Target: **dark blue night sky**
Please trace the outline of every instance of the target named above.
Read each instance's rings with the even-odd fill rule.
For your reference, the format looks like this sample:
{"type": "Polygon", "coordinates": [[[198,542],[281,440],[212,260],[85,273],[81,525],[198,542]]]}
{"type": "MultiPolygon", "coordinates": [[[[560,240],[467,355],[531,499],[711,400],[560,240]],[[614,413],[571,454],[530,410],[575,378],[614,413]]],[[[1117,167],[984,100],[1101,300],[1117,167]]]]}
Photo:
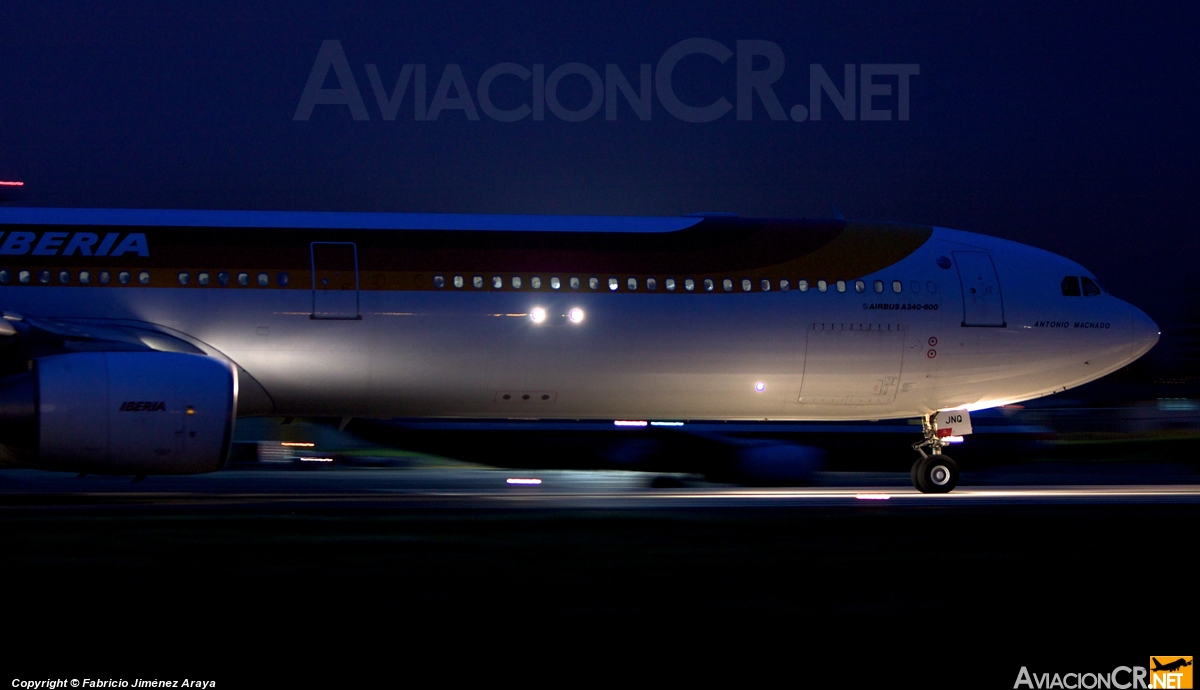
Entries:
{"type": "MultiPolygon", "coordinates": [[[[654,7],[606,2],[496,4],[456,3],[207,3],[183,9],[160,2],[69,3],[8,1],[0,9],[0,179],[23,179],[27,186],[0,198],[7,205],[673,215],[697,211],[726,211],[748,216],[827,216],[832,203],[852,218],[939,224],[1028,242],[1083,262],[1112,290],[1167,324],[1195,306],[1200,179],[1198,14],[1191,4],[1031,3],[657,3],[654,7]],[[469,120],[463,109],[444,109],[436,121],[415,121],[411,83],[395,119],[385,121],[364,65],[374,64],[389,94],[405,64],[425,64],[430,102],[448,64],[460,65],[474,108],[480,75],[495,63],[544,64],[546,76],[565,63],[583,63],[605,78],[605,65],[615,64],[637,90],[641,63],[655,68],[670,46],[689,38],[708,38],[736,52],[740,40],[776,43],[787,63],[773,87],[784,112],[809,103],[809,64],[820,64],[840,88],[845,64],[915,64],[908,121],[898,121],[897,77],[875,77],[893,91],[871,102],[892,112],[892,121],[845,120],[826,98],[821,121],[776,121],[755,95],[751,121],[737,119],[737,109],[710,123],[683,122],[653,96],[649,121],[642,121],[621,95],[615,121],[606,120],[604,107],[583,122],[566,122],[547,110],[544,120],[469,120]],[[317,105],[307,122],[292,119],[324,39],[339,39],[370,120],[355,121],[346,105],[317,105]]],[[[690,54],[673,71],[674,90],[682,102],[702,106],[723,97],[737,106],[737,61],[690,54]]],[[[532,102],[532,81],[505,74],[492,83],[492,101],[506,111],[532,102]]],[[[563,108],[578,112],[592,97],[587,78],[564,76],[556,93],[563,108]]],[[[771,59],[759,55],[750,68],[767,70],[771,59]]],[[[323,86],[339,86],[332,71],[323,86]]]]}

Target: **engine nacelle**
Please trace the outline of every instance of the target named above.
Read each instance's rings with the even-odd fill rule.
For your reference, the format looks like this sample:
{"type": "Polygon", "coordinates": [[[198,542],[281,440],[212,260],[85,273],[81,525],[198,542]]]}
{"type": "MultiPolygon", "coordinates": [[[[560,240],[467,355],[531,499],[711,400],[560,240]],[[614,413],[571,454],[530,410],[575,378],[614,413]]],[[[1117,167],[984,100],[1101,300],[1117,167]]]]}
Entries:
{"type": "Polygon", "coordinates": [[[40,468],[104,474],[191,474],[219,470],[228,457],[236,407],[237,381],[234,369],[218,359],[201,355],[165,352],[90,352],[48,356],[35,360],[33,370],[19,381],[7,380],[0,404],[0,414],[9,432],[2,441],[10,444],[19,418],[27,417],[18,425],[25,429],[25,443],[31,464],[40,468]]]}

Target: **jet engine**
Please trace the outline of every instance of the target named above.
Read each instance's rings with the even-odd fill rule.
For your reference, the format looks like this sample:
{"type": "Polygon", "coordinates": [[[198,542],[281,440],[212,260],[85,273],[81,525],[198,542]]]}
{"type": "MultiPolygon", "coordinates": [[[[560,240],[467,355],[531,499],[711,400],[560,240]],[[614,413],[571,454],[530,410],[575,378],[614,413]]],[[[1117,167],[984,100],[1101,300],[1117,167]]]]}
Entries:
{"type": "Polygon", "coordinates": [[[237,378],[232,366],[209,356],[170,352],[143,351],[139,352],[85,352],[50,355],[33,360],[29,371],[0,381],[0,442],[9,449],[6,459],[11,463],[46,469],[103,474],[188,474],[214,471],[223,467],[228,456],[236,408],[237,378]]]}

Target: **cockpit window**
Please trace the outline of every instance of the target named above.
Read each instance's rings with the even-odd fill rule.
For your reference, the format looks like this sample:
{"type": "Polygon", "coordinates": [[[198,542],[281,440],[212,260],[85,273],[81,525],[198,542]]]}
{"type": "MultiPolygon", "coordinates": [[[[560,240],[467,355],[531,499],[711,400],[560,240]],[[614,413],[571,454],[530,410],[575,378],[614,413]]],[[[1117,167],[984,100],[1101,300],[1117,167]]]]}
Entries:
{"type": "Polygon", "coordinates": [[[1102,295],[1102,291],[1096,282],[1085,276],[1081,278],[1083,290],[1083,295],[1086,297],[1102,295]]]}
{"type": "Polygon", "coordinates": [[[1079,280],[1078,276],[1068,276],[1063,279],[1061,284],[1062,296],[1081,296],[1079,280]]]}

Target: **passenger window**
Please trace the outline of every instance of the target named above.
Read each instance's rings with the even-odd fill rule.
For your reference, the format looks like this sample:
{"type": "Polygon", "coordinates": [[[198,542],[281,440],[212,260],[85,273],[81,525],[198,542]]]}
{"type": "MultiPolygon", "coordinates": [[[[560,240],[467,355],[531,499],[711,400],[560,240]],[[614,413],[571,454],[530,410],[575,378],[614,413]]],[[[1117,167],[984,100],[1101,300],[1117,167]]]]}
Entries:
{"type": "MultiPolygon", "coordinates": [[[[99,274],[99,283],[106,285],[111,282],[111,275],[109,271],[101,271],[99,274]]],[[[27,277],[21,282],[28,282],[27,277]]],[[[23,271],[22,274],[27,275],[27,272],[23,271]]]]}
{"type": "Polygon", "coordinates": [[[619,289],[619,283],[618,279],[614,277],[610,277],[607,282],[608,283],[608,287],[610,291],[615,291],[619,289]]]}
{"type": "Polygon", "coordinates": [[[838,280],[836,283],[836,288],[839,293],[844,293],[846,290],[846,283],[842,280],[838,280]]]}
{"type": "MultiPolygon", "coordinates": [[[[200,272],[198,275],[198,281],[201,286],[206,286],[210,284],[210,274],[206,272],[200,272]]],[[[104,277],[103,272],[101,275],[101,283],[107,282],[104,277]]]]}
{"type": "Polygon", "coordinates": [[[1062,296],[1081,296],[1081,292],[1078,277],[1074,276],[1066,276],[1061,283],[1062,296]]]}
{"type": "Polygon", "coordinates": [[[920,289],[921,287],[919,281],[915,281],[915,280],[910,282],[910,288],[913,293],[920,293],[920,289]]]}
{"type": "Polygon", "coordinates": [[[710,292],[714,290],[715,285],[713,279],[709,278],[705,278],[703,282],[704,288],[705,290],[710,292]]]}
{"type": "Polygon", "coordinates": [[[760,290],[764,291],[769,291],[771,288],[771,284],[770,280],[766,279],[762,279],[760,282],[760,290]]]}
{"type": "Polygon", "coordinates": [[[781,291],[790,291],[790,285],[789,280],[785,279],[781,279],[779,282],[779,286],[781,291]]]}
{"type": "Polygon", "coordinates": [[[588,279],[588,285],[590,289],[594,290],[598,290],[600,286],[600,282],[598,278],[593,276],[588,279]]]}
{"type": "Polygon", "coordinates": [[[743,278],[741,282],[741,287],[744,292],[748,292],[752,290],[752,283],[750,279],[743,278]]]}
{"type": "Polygon", "coordinates": [[[435,275],[433,279],[433,283],[434,287],[439,289],[443,288],[445,284],[445,278],[441,275],[435,275]]]}
{"type": "Polygon", "coordinates": [[[479,275],[475,275],[472,279],[472,284],[475,289],[482,289],[484,286],[484,281],[483,277],[479,275]]]}
{"type": "Polygon", "coordinates": [[[627,278],[627,285],[628,289],[632,291],[637,290],[638,282],[636,278],[627,278]]]}
{"type": "MultiPolygon", "coordinates": [[[[82,284],[90,284],[90,271],[80,271],[79,276],[79,282],[82,284]]],[[[0,282],[7,282],[7,272],[5,271],[0,277],[0,282]]]]}
{"type": "Polygon", "coordinates": [[[676,282],[674,278],[667,278],[665,281],[665,286],[668,291],[674,291],[676,288],[676,282]]]}
{"type": "Polygon", "coordinates": [[[797,285],[798,289],[802,292],[807,292],[809,288],[809,284],[807,280],[802,279],[798,281],[797,285]]]}
{"type": "Polygon", "coordinates": [[[493,276],[492,281],[492,285],[493,289],[503,289],[503,278],[500,276],[493,276]]]}
{"type": "MultiPolygon", "coordinates": [[[[151,279],[149,272],[143,271],[138,274],[138,282],[143,285],[147,285],[150,283],[151,279]]],[[[65,271],[63,275],[66,275],[65,271]]]]}
{"type": "Polygon", "coordinates": [[[561,280],[557,277],[551,277],[550,281],[550,285],[551,289],[555,290],[559,290],[561,287],[561,280]]]}
{"type": "Polygon", "coordinates": [[[865,292],[865,282],[861,280],[855,280],[855,288],[856,292],[861,293],[865,292]]]}
{"type": "Polygon", "coordinates": [[[580,289],[581,285],[581,280],[577,277],[571,277],[569,280],[569,287],[574,290],[580,289]]]}
{"type": "Polygon", "coordinates": [[[59,282],[64,285],[70,283],[70,273],[67,271],[59,271],[59,282]]]}
{"type": "Polygon", "coordinates": [[[25,284],[30,283],[31,279],[31,273],[27,270],[21,270],[18,274],[18,279],[20,283],[25,284]]]}
{"type": "Polygon", "coordinates": [[[873,284],[874,290],[877,293],[882,293],[884,290],[884,284],[882,280],[875,280],[873,284]]]}
{"type": "MultiPolygon", "coordinates": [[[[279,287],[287,287],[289,283],[289,277],[288,273],[284,272],[279,272],[276,277],[276,282],[279,287]]],[[[479,281],[482,282],[482,279],[479,281]]]]}
{"type": "Polygon", "coordinates": [[[926,286],[927,291],[932,294],[937,292],[937,286],[936,282],[932,281],[927,281],[926,286]]]}
{"type": "Polygon", "coordinates": [[[464,280],[463,276],[459,275],[455,275],[453,278],[453,284],[456,289],[461,289],[464,285],[464,280]]]}
{"type": "Polygon", "coordinates": [[[892,286],[893,292],[898,294],[902,292],[902,284],[900,280],[896,280],[892,282],[892,286]]]}
{"type": "Polygon", "coordinates": [[[1100,287],[1093,281],[1085,276],[1081,278],[1084,297],[1097,296],[1102,294],[1100,287]]]}
{"type": "MultiPolygon", "coordinates": [[[[257,281],[258,285],[262,287],[267,287],[271,281],[267,273],[259,273],[257,276],[257,281]]],[[[461,276],[458,279],[459,284],[458,287],[461,287],[461,276]]]]}
{"type": "Polygon", "coordinates": [[[8,269],[0,269],[0,283],[8,283],[10,279],[10,273],[8,269]]]}
{"type": "Polygon", "coordinates": [[[722,284],[724,291],[728,292],[733,290],[733,282],[730,278],[726,278],[722,280],[722,284]]]}
{"type": "Polygon", "coordinates": [[[688,291],[693,291],[695,287],[695,282],[692,278],[687,278],[684,282],[685,289],[688,291]]]}
{"type": "Polygon", "coordinates": [[[646,278],[646,289],[653,291],[657,289],[657,282],[655,278],[646,278]]]}
{"type": "Polygon", "coordinates": [[[535,276],[530,279],[530,284],[533,289],[540,289],[542,285],[541,277],[535,276]]]}
{"type": "Polygon", "coordinates": [[[828,283],[824,280],[818,280],[817,285],[819,292],[826,292],[828,288],[828,283]]]}
{"type": "Polygon", "coordinates": [[[512,287],[515,289],[520,289],[522,286],[522,281],[521,277],[517,276],[513,276],[511,280],[512,287]]]}
{"type": "Polygon", "coordinates": [[[237,277],[237,281],[239,285],[244,286],[249,286],[249,275],[246,273],[239,273],[237,277]]]}
{"type": "Polygon", "coordinates": [[[43,269],[38,272],[38,278],[40,283],[45,284],[50,282],[51,277],[50,270],[43,269]]]}
{"type": "Polygon", "coordinates": [[[129,271],[122,271],[118,273],[118,280],[120,284],[125,285],[129,284],[131,277],[129,271]]]}

